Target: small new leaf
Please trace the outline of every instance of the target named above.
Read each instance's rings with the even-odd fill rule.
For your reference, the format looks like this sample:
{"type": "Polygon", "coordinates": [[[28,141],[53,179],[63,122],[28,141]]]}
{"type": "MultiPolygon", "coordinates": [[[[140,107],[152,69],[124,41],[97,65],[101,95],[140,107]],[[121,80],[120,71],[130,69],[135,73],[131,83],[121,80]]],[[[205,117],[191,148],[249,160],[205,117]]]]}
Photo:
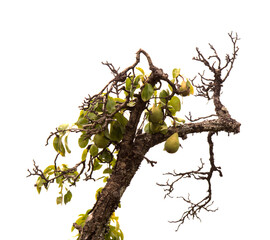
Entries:
{"type": "Polygon", "coordinates": [[[81,159],[83,161],[85,161],[87,156],[88,151],[87,147],[85,150],[84,148],[81,159]]]}
{"type": "Polygon", "coordinates": [[[59,126],[58,129],[59,131],[63,131],[67,129],[69,126],[69,124],[63,124],[59,126]]]}
{"type": "Polygon", "coordinates": [[[172,72],[173,78],[177,78],[180,74],[180,69],[175,68],[175,70],[174,68],[172,72]]]}
{"type": "Polygon", "coordinates": [[[185,123],[185,119],[175,117],[174,119],[178,122],[183,123],[185,123]]]}
{"type": "Polygon", "coordinates": [[[63,196],[58,196],[60,197],[57,197],[56,201],[57,205],[60,204],[62,204],[63,198],[63,196]]]}
{"type": "Polygon", "coordinates": [[[143,69],[139,67],[137,67],[135,68],[141,72],[144,77],[145,75],[145,73],[143,69]]]}
{"type": "Polygon", "coordinates": [[[104,187],[99,187],[101,188],[97,189],[95,196],[96,201],[97,199],[103,188],[104,187]]]}

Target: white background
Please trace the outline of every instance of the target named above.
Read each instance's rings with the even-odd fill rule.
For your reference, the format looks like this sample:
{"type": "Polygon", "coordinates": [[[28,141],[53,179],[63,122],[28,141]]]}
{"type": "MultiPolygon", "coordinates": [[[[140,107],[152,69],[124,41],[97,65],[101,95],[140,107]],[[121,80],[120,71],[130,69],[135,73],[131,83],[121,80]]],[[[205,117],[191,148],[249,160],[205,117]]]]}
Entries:
{"type": "MultiPolygon", "coordinates": [[[[213,207],[219,207],[218,211],[214,213],[201,212],[202,222],[195,220],[188,221],[175,233],[176,225],[167,221],[178,219],[185,208],[180,199],[164,199],[163,189],[157,186],[155,182],[164,182],[167,178],[161,174],[173,170],[182,171],[198,166],[200,157],[207,162],[208,150],[205,134],[190,137],[182,143],[183,147],[176,155],[169,155],[162,151],[163,146],[156,147],[147,154],[148,158],[159,162],[154,168],[144,162],[122,199],[122,208],[117,211],[122,229],[127,240],[144,239],[209,239],[270,239],[268,214],[270,214],[269,169],[270,165],[269,148],[269,56],[270,52],[269,17],[269,6],[266,1],[147,1],[72,1],[68,0],[26,1],[3,0],[0,4],[0,82],[1,129],[0,138],[1,169],[0,177],[1,239],[56,239],[61,240],[72,239],[71,226],[79,214],[92,207],[95,191],[101,183],[83,182],[75,189],[71,189],[73,193],[73,200],[67,206],[57,206],[55,200],[58,189],[52,186],[48,192],[44,191],[39,195],[34,187],[35,177],[26,178],[28,168],[32,168],[33,158],[42,168],[51,164],[54,158],[54,151],[51,145],[45,148],[45,142],[50,132],[63,123],[72,123],[76,121],[79,113],[78,107],[88,94],[94,94],[113,77],[101,61],[108,61],[123,69],[135,62],[135,52],[141,47],[151,55],[154,64],[170,74],[173,68],[180,67],[183,74],[187,77],[193,78],[203,67],[197,62],[191,60],[196,54],[195,47],[199,47],[205,54],[209,54],[208,43],[212,43],[220,54],[231,53],[231,43],[227,33],[235,30],[241,38],[239,55],[234,68],[223,89],[222,101],[235,119],[242,123],[240,134],[228,136],[224,132],[215,137],[215,154],[217,165],[222,167],[224,178],[219,178],[216,173],[213,180],[213,207]]],[[[199,98],[184,99],[182,118],[190,109],[194,116],[206,116],[212,105],[199,98]]],[[[189,189],[194,194],[205,191],[203,183],[191,181],[188,185],[180,186],[175,195],[187,194],[189,189]]],[[[80,156],[75,144],[70,146],[74,153],[70,159],[76,161],[80,156]]]]}

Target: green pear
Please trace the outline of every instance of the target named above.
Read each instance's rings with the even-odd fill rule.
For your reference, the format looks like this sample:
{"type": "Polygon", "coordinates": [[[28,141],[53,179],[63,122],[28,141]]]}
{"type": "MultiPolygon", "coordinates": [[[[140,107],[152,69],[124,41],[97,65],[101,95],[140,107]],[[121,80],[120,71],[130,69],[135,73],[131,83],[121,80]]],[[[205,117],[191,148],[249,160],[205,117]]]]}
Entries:
{"type": "Polygon", "coordinates": [[[151,133],[155,133],[159,132],[160,128],[160,124],[158,124],[150,122],[149,124],[149,128],[151,132],[151,133]]]}
{"type": "Polygon", "coordinates": [[[103,135],[105,134],[99,133],[95,135],[93,140],[94,140],[95,145],[99,148],[104,148],[109,144],[109,140],[103,135]]]}
{"type": "Polygon", "coordinates": [[[165,150],[169,153],[173,153],[177,152],[178,149],[180,145],[178,137],[178,133],[175,133],[173,134],[167,139],[165,143],[164,150],[165,150]]]}
{"type": "Polygon", "coordinates": [[[161,108],[155,105],[154,104],[149,114],[149,121],[153,123],[158,123],[163,120],[163,112],[161,108]]]}

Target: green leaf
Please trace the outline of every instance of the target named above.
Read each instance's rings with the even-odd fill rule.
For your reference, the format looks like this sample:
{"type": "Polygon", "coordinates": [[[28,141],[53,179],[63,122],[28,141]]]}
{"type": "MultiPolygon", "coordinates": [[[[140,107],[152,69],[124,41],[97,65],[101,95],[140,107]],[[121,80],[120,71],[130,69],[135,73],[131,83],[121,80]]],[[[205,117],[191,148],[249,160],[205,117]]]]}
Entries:
{"type": "Polygon", "coordinates": [[[150,99],[152,96],[154,92],[154,90],[151,84],[147,83],[146,83],[142,91],[141,96],[142,100],[146,102],[146,101],[150,100],[150,99]]]}
{"type": "Polygon", "coordinates": [[[81,148],[85,148],[87,145],[89,141],[89,138],[86,138],[86,135],[83,133],[78,140],[78,143],[81,148]]]}
{"type": "Polygon", "coordinates": [[[43,170],[44,175],[48,175],[46,174],[50,175],[54,172],[55,168],[55,166],[53,165],[49,165],[51,166],[46,167],[44,171],[43,170]]]}
{"type": "Polygon", "coordinates": [[[147,133],[151,133],[150,126],[150,122],[149,122],[145,125],[144,130],[144,132],[147,133]]]}
{"type": "Polygon", "coordinates": [[[115,158],[114,157],[110,163],[110,166],[113,168],[115,166],[117,159],[115,158]]]}
{"type": "Polygon", "coordinates": [[[185,123],[185,119],[175,117],[174,119],[178,122],[183,123],[185,123]]]}
{"type": "Polygon", "coordinates": [[[126,79],[126,90],[129,91],[131,90],[131,83],[132,83],[129,77],[127,78],[126,79]]]}
{"type": "Polygon", "coordinates": [[[59,152],[61,155],[62,156],[64,157],[65,155],[65,150],[64,146],[62,142],[62,138],[60,138],[59,141],[60,146],[59,149],[60,147],[59,152]]]}
{"type": "Polygon", "coordinates": [[[168,86],[171,92],[173,92],[173,89],[169,83],[168,86]]]}
{"type": "Polygon", "coordinates": [[[84,125],[88,123],[88,120],[86,118],[82,117],[81,118],[80,117],[76,123],[75,123],[79,128],[83,128],[83,124],[84,125]]]}
{"type": "Polygon", "coordinates": [[[84,223],[85,225],[85,221],[86,219],[84,215],[83,216],[77,219],[76,222],[77,224],[83,227],[84,223]]]}
{"type": "Polygon", "coordinates": [[[98,158],[102,161],[105,162],[109,163],[110,162],[112,161],[112,156],[111,152],[106,149],[104,149],[101,154],[100,154],[98,158]]]}
{"type": "Polygon", "coordinates": [[[114,101],[117,103],[124,103],[126,101],[124,99],[120,98],[114,98],[114,101]]]}
{"type": "Polygon", "coordinates": [[[84,117],[85,116],[85,112],[86,111],[82,110],[80,112],[79,118],[84,117]]]}
{"type": "Polygon", "coordinates": [[[137,67],[135,68],[141,72],[144,77],[145,75],[145,73],[143,69],[139,67],[137,67]]]}
{"type": "Polygon", "coordinates": [[[104,176],[103,182],[106,183],[109,178],[109,176],[105,177],[104,176]]]}
{"type": "Polygon", "coordinates": [[[118,112],[118,113],[115,114],[114,117],[120,124],[124,127],[127,125],[128,121],[123,115],[124,114],[122,114],[118,112]]]}
{"type": "Polygon", "coordinates": [[[120,240],[124,240],[124,235],[121,229],[120,230],[120,234],[119,237],[120,235],[120,240]]]}
{"type": "Polygon", "coordinates": [[[94,162],[93,166],[94,164],[93,169],[93,171],[99,170],[102,166],[102,163],[101,165],[99,161],[96,157],[95,159],[94,162]]]}
{"type": "Polygon", "coordinates": [[[62,137],[60,137],[57,135],[56,135],[53,141],[53,146],[55,150],[63,156],[65,156],[65,150],[64,146],[62,142],[62,137]]]}
{"type": "Polygon", "coordinates": [[[124,127],[120,125],[121,124],[117,121],[115,121],[110,124],[110,140],[120,142],[123,137],[123,135],[124,127]]]}
{"type": "Polygon", "coordinates": [[[175,110],[176,111],[180,111],[181,108],[181,104],[180,100],[177,96],[173,96],[169,102],[168,101],[169,105],[171,105],[175,110]]]}
{"type": "Polygon", "coordinates": [[[64,203],[66,204],[71,201],[72,195],[72,194],[69,190],[64,196],[64,203]]]}
{"type": "Polygon", "coordinates": [[[59,149],[59,137],[60,136],[56,135],[53,141],[53,146],[56,152],[57,151],[58,153],[59,149]]]}
{"type": "Polygon", "coordinates": [[[41,191],[41,187],[37,187],[37,191],[39,195],[41,191]]]}
{"type": "Polygon", "coordinates": [[[126,106],[130,107],[134,107],[136,104],[136,102],[132,101],[126,104],[128,105],[126,106]]]}
{"type": "Polygon", "coordinates": [[[173,106],[169,105],[167,105],[168,110],[171,112],[172,116],[175,116],[176,112],[176,111],[173,106]]]}
{"type": "Polygon", "coordinates": [[[95,196],[96,201],[99,194],[100,194],[103,188],[104,187],[99,187],[101,188],[97,189],[95,196]]]}
{"type": "MultiPolygon", "coordinates": [[[[63,180],[63,176],[60,176],[59,178],[60,173],[59,172],[55,172],[55,176],[58,177],[56,179],[56,183],[59,184],[59,188],[62,184],[63,180]]],[[[60,170],[60,168],[57,169],[60,170]]]]}
{"type": "Polygon", "coordinates": [[[37,179],[36,186],[37,189],[39,195],[41,191],[43,185],[46,181],[40,177],[37,179]]]}
{"type": "Polygon", "coordinates": [[[140,75],[139,75],[135,77],[134,82],[134,86],[136,86],[136,89],[139,85],[139,82],[142,76],[140,75]]]}
{"type": "Polygon", "coordinates": [[[71,151],[68,146],[68,134],[64,139],[64,141],[65,147],[68,153],[71,153],[71,151]]]}
{"type": "Polygon", "coordinates": [[[92,157],[95,157],[98,153],[98,147],[94,144],[92,145],[91,145],[90,149],[90,153],[92,157]]]}
{"type": "Polygon", "coordinates": [[[97,108],[96,106],[95,111],[99,112],[103,112],[103,104],[104,103],[100,102],[98,103],[97,104],[97,108]]]}
{"type": "Polygon", "coordinates": [[[169,95],[169,94],[168,90],[162,90],[159,95],[160,101],[165,104],[166,104],[166,97],[170,96],[169,95]]]}
{"type": "Polygon", "coordinates": [[[63,124],[59,126],[58,129],[60,131],[66,130],[69,126],[69,124],[63,124]]]}
{"type": "Polygon", "coordinates": [[[57,197],[56,201],[57,205],[60,204],[62,204],[63,198],[63,196],[58,196],[60,197],[57,197]]]}
{"type": "Polygon", "coordinates": [[[109,113],[112,113],[115,109],[116,102],[113,100],[114,99],[110,97],[107,99],[106,108],[109,113]]]}
{"type": "Polygon", "coordinates": [[[173,68],[172,74],[173,78],[177,78],[180,74],[180,67],[179,69],[175,68],[174,70],[173,68]]]}
{"type": "Polygon", "coordinates": [[[112,169],[110,168],[106,168],[103,172],[103,174],[111,174],[112,173],[112,169]]]}
{"type": "Polygon", "coordinates": [[[62,142],[62,137],[60,137],[57,135],[56,135],[53,141],[53,146],[55,150],[63,156],[65,156],[65,150],[64,146],[62,142]]]}
{"type": "Polygon", "coordinates": [[[62,164],[62,171],[64,171],[68,170],[68,165],[66,164],[62,164]]]}
{"type": "Polygon", "coordinates": [[[92,120],[96,120],[97,119],[97,115],[92,112],[89,112],[87,115],[88,118],[92,120]]]}
{"type": "Polygon", "coordinates": [[[87,156],[88,151],[87,147],[85,150],[84,148],[81,158],[82,161],[85,161],[87,156]]]}

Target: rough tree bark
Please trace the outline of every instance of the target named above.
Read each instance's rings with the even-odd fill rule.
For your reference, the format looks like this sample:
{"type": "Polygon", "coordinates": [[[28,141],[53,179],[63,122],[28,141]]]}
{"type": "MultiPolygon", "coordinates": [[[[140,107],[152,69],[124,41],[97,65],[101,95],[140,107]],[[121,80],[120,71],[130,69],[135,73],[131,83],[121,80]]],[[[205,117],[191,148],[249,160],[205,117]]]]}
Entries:
{"type": "MultiPolygon", "coordinates": [[[[214,75],[214,79],[208,84],[204,83],[205,78],[201,74],[202,86],[197,86],[197,91],[210,99],[212,98],[215,106],[215,110],[217,118],[213,120],[205,120],[198,122],[193,122],[187,123],[181,126],[174,127],[170,127],[167,134],[149,134],[145,133],[141,134],[137,133],[138,126],[142,113],[145,109],[146,103],[142,100],[140,96],[137,96],[137,101],[135,106],[131,113],[129,121],[126,127],[126,133],[119,147],[119,152],[116,165],[106,185],[100,194],[88,220],[82,230],[80,240],[100,240],[104,239],[107,224],[112,213],[116,210],[122,196],[135,174],[149,149],[160,143],[164,142],[167,138],[175,132],[178,132],[179,136],[184,139],[190,134],[206,132],[209,132],[208,141],[211,149],[211,136],[215,133],[222,131],[235,134],[240,132],[240,123],[233,119],[224,105],[220,102],[220,97],[222,85],[228,76],[230,72],[238,51],[238,47],[236,46],[237,36],[234,39],[231,34],[230,36],[234,46],[233,58],[227,56],[225,65],[221,68],[221,62],[214,48],[210,45],[215,54],[212,58],[218,59],[218,66],[210,65],[209,60],[205,59],[197,48],[198,57],[194,59],[203,63],[207,66],[214,75]],[[222,79],[221,72],[230,65],[226,75],[222,79]],[[213,91],[213,96],[209,97],[209,91],[213,91]]],[[[161,79],[168,81],[168,75],[163,72],[163,70],[154,66],[149,55],[141,49],[137,54],[137,63],[140,54],[144,54],[148,58],[149,67],[152,72],[150,82],[153,86],[161,79]]],[[[221,171],[214,166],[213,152],[209,160],[213,162],[211,175],[208,174],[209,182],[213,171],[221,171]]],[[[116,76],[116,78],[122,77],[126,77],[127,70],[132,69],[136,64],[135,64],[116,76]]]]}

